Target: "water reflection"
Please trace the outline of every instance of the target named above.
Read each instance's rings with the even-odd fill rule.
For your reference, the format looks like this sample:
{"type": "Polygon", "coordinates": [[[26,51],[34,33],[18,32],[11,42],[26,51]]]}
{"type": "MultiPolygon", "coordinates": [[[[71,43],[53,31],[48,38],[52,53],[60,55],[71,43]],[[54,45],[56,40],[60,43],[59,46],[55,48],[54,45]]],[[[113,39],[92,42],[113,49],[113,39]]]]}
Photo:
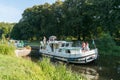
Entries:
{"type": "Polygon", "coordinates": [[[81,74],[87,78],[87,80],[120,80],[120,63],[118,63],[120,60],[120,58],[115,56],[114,57],[112,56],[108,56],[100,55],[100,58],[95,62],[89,64],[81,65],[68,65],[71,66],[71,69],[79,74],[81,74]]]}
{"type": "Polygon", "coordinates": [[[71,66],[72,70],[76,71],[77,73],[82,75],[83,76],[87,78],[87,80],[98,80],[99,78],[99,74],[95,68],[84,66],[77,66],[73,65],[75,66],[71,66]]]}

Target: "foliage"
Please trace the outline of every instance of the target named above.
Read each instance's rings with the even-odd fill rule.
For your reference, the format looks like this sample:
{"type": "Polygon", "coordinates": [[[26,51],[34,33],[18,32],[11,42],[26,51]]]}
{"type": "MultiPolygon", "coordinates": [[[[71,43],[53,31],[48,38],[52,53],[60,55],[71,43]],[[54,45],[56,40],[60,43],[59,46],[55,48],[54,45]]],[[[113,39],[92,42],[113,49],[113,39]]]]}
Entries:
{"type": "Polygon", "coordinates": [[[47,80],[84,80],[84,78],[79,75],[77,75],[77,74],[72,72],[72,71],[66,69],[65,65],[60,65],[56,64],[56,66],[53,66],[53,64],[51,64],[49,59],[45,58],[44,58],[42,62],[38,63],[41,67],[42,71],[43,71],[47,78],[47,80]]]}
{"type": "Polygon", "coordinates": [[[15,51],[15,47],[14,46],[10,44],[11,45],[5,44],[1,44],[0,47],[0,54],[6,55],[10,55],[14,56],[15,54],[14,49],[15,51]]]}
{"type": "Polygon", "coordinates": [[[65,68],[66,67],[60,66],[58,66],[58,68],[52,65],[51,63],[47,62],[45,61],[47,60],[42,60],[44,61],[40,62],[37,64],[29,60],[26,60],[22,58],[11,57],[11,56],[0,55],[0,68],[1,66],[0,73],[0,80],[85,80],[78,75],[72,73],[67,70],[67,72],[65,68]]]}
{"type": "Polygon", "coordinates": [[[24,47],[27,49],[31,49],[31,46],[28,45],[24,47]]]}
{"type": "Polygon", "coordinates": [[[14,50],[15,52],[15,46],[11,43],[6,40],[4,36],[3,36],[1,40],[0,41],[0,54],[6,55],[10,55],[14,56],[15,54],[14,50]]]}
{"type": "Polygon", "coordinates": [[[113,39],[110,35],[111,34],[106,33],[108,34],[104,33],[104,35],[103,33],[99,41],[99,44],[103,45],[105,48],[103,49],[112,49],[115,45],[116,47],[116,45],[113,39]]]}
{"type": "Polygon", "coordinates": [[[110,35],[114,38],[120,38],[120,20],[119,22],[120,15],[119,17],[120,11],[119,12],[120,8],[119,9],[120,1],[118,0],[65,0],[63,3],[61,0],[57,0],[55,3],[51,4],[46,3],[42,5],[36,5],[31,8],[27,8],[24,12],[23,11],[22,18],[14,27],[11,34],[11,37],[15,39],[36,40],[38,40],[42,39],[41,36],[45,36],[47,37],[52,35],[56,35],[59,38],[65,38],[69,36],[73,36],[75,38],[83,40],[89,40],[93,38],[99,38],[103,32],[110,32],[110,35]]]}
{"type": "Polygon", "coordinates": [[[39,48],[40,44],[40,41],[39,40],[37,41],[30,41],[27,43],[31,46],[38,46],[39,48]]]}
{"type": "Polygon", "coordinates": [[[9,38],[10,36],[11,31],[13,27],[15,24],[16,23],[8,23],[0,22],[0,37],[1,39],[2,35],[5,35],[6,38],[9,38]]]}
{"type": "Polygon", "coordinates": [[[120,56],[119,52],[120,54],[120,47],[116,45],[113,39],[108,32],[107,34],[105,33],[103,34],[102,34],[101,38],[99,40],[98,39],[96,43],[98,50],[99,48],[99,54],[113,55],[117,55],[120,56]]]}

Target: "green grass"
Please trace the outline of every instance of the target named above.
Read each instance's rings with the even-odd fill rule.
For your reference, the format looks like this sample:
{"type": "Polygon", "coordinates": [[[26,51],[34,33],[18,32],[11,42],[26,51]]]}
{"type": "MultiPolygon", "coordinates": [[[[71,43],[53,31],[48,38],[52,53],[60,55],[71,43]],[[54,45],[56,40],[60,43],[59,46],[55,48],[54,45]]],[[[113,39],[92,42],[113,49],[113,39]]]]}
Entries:
{"type": "Polygon", "coordinates": [[[40,67],[34,63],[30,61],[25,60],[21,58],[18,58],[5,55],[0,55],[0,80],[44,80],[46,79],[45,76],[42,71],[40,67]]]}
{"type": "Polygon", "coordinates": [[[0,54],[6,55],[10,55],[14,56],[15,55],[14,50],[15,50],[15,46],[14,46],[11,44],[0,44],[0,54]]]}
{"type": "Polygon", "coordinates": [[[65,66],[61,65],[55,66],[53,64],[52,65],[48,59],[45,59],[41,62],[39,62],[35,63],[29,60],[26,60],[22,58],[12,57],[14,56],[2,55],[0,53],[0,80],[84,80],[80,75],[76,74],[69,70],[67,70],[65,66]]]}
{"type": "MultiPolygon", "coordinates": [[[[49,59],[43,59],[43,61],[36,62],[36,63],[29,60],[24,59],[19,57],[19,58],[15,56],[14,49],[15,51],[15,47],[11,44],[9,44],[6,42],[7,43],[2,43],[0,46],[0,80],[82,80],[86,79],[77,74],[72,72],[72,71],[65,69],[67,68],[63,65],[59,65],[55,66],[54,65],[50,63],[49,59]]],[[[32,43],[30,44],[32,45],[38,45],[38,42],[34,42],[32,43]]]]}
{"type": "Polygon", "coordinates": [[[45,58],[44,58],[42,62],[38,63],[41,67],[42,69],[42,70],[46,76],[47,78],[47,80],[85,80],[85,78],[81,77],[79,73],[79,75],[75,73],[74,73],[69,69],[67,69],[65,65],[60,65],[62,64],[58,65],[59,64],[55,65],[56,64],[53,65],[51,64],[49,59],[45,58]]]}

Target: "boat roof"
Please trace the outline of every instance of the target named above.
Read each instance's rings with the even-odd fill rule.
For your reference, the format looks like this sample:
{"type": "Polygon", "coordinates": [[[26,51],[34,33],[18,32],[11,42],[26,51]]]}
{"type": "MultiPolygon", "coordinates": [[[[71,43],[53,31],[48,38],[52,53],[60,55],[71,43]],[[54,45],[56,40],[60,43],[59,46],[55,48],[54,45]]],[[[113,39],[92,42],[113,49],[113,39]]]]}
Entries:
{"type": "Polygon", "coordinates": [[[59,49],[64,49],[75,50],[80,50],[82,48],[80,47],[62,47],[59,49]]]}
{"type": "Polygon", "coordinates": [[[73,43],[73,42],[61,41],[49,41],[49,43],[57,43],[55,44],[60,43],[73,43]]]}

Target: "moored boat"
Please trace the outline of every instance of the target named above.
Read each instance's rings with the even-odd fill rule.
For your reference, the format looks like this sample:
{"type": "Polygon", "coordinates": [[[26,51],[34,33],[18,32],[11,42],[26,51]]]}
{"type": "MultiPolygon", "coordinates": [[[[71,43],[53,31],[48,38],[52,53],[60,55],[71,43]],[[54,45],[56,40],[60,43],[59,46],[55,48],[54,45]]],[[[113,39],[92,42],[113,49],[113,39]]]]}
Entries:
{"type": "Polygon", "coordinates": [[[41,41],[40,49],[39,50],[40,54],[48,56],[55,59],[60,60],[71,63],[86,63],[96,60],[98,56],[98,52],[97,48],[89,50],[82,50],[82,47],[74,47],[72,46],[73,42],[62,41],[58,41],[55,40],[51,41],[50,41],[45,44],[41,41]]]}
{"type": "Polygon", "coordinates": [[[16,49],[15,52],[16,56],[19,57],[26,56],[30,54],[31,50],[31,49],[22,48],[20,49],[16,49]]]}

